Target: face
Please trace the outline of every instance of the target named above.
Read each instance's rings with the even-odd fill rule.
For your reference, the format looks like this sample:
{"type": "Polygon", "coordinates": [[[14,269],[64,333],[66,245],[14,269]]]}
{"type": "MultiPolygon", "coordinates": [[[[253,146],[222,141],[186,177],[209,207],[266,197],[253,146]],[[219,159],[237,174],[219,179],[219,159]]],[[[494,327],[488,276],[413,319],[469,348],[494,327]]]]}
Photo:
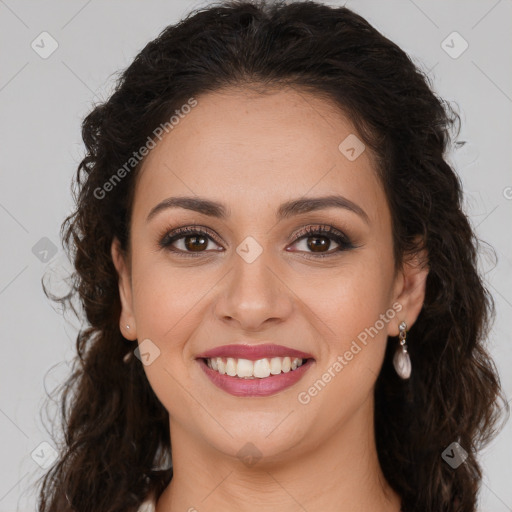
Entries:
{"type": "MultiPolygon", "coordinates": [[[[351,123],[335,106],[305,92],[283,89],[262,95],[241,90],[226,90],[197,97],[198,104],[150,152],[137,179],[131,221],[131,245],[128,257],[122,256],[115,240],[111,251],[119,274],[122,305],[121,328],[126,338],[137,339],[148,363],[143,366],[151,387],[170,414],[171,432],[185,432],[205,449],[235,456],[250,441],[265,457],[288,457],[292,448],[306,452],[351,424],[372,425],[373,388],[382,364],[388,335],[398,335],[398,324],[404,319],[410,328],[420,310],[424,294],[424,274],[411,264],[395,272],[390,211],[370,151],[362,146],[351,123]],[[274,344],[305,353],[309,361],[296,369],[262,378],[243,379],[209,370],[198,356],[217,347],[234,344],[258,345],[274,344]],[[187,197],[195,200],[171,205],[169,199],[187,197]],[[207,373],[221,377],[223,388],[214,383],[207,373]],[[198,207],[199,200],[216,203],[209,206],[198,207]],[[301,372],[299,378],[289,378],[294,371],[301,372]],[[269,383],[273,379],[282,379],[279,385],[269,383]]],[[[252,361],[263,358],[250,353],[244,357],[252,361]]]]}

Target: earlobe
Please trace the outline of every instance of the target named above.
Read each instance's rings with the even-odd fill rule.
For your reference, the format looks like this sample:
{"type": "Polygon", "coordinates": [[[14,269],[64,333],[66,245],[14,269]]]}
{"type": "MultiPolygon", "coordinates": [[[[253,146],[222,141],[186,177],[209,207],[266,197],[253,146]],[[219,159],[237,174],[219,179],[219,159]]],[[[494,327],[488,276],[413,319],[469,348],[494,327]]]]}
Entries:
{"type": "Polygon", "coordinates": [[[118,239],[114,238],[111,245],[111,254],[113,263],[118,275],[118,279],[119,293],[121,305],[121,312],[119,321],[120,325],[120,330],[123,336],[130,340],[135,340],[137,336],[136,331],[135,320],[132,307],[132,301],[131,282],[129,266],[127,263],[126,256],[121,247],[118,239]]]}

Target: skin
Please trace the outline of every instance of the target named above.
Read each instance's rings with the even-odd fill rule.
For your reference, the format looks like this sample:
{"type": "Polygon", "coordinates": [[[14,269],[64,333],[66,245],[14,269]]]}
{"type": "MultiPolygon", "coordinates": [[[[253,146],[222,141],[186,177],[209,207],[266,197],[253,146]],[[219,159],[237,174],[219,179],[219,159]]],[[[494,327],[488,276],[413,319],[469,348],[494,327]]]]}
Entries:
{"type": "Polygon", "coordinates": [[[382,364],[388,336],[396,336],[402,319],[411,328],[423,305],[427,272],[414,258],[395,271],[390,211],[369,148],[351,162],[337,147],[355,128],[337,107],[309,93],[285,88],[263,94],[241,89],[229,89],[197,97],[198,105],[149,153],[137,178],[131,221],[131,247],[125,255],[114,240],[111,253],[118,273],[122,310],[119,326],[126,339],[151,340],[161,354],[144,368],[153,391],[169,412],[174,477],[156,504],[156,512],[202,511],[289,512],[300,510],[334,512],[380,511],[399,512],[401,498],[388,486],[378,462],[373,430],[374,386],[382,364]],[[235,397],[214,386],[201,370],[195,356],[216,346],[242,342],[253,344],[276,343],[312,354],[316,361],[303,378],[292,387],[269,397],[235,397]],[[365,329],[375,324],[397,302],[401,311],[386,323],[335,377],[305,405],[298,401],[298,393],[308,390],[365,329]],[[277,222],[276,211],[285,200],[340,194],[363,209],[369,220],[347,209],[334,207],[298,214],[277,222]],[[180,196],[199,196],[223,203],[231,215],[222,220],[182,208],[163,209],[147,221],[148,212],[165,198],[180,196]],[[159,241],[169,230],[196,224],[208,229],[219,238],[195,247],[193,238],[176,240],[172,247],[200,255],[188,257],[159,246],[159,241]],[[346,234],[357,247],[336,253],[337,241],[315,253],[313,246],[318,237],[296,236],[301,227],[331,225],[346,234]],[[248,235],[258,241],[263,252],[250,264],[235,251],[248,235]],[[237,453],[250,441],[262,456],[256,464],[246,465],[237,453]]]}

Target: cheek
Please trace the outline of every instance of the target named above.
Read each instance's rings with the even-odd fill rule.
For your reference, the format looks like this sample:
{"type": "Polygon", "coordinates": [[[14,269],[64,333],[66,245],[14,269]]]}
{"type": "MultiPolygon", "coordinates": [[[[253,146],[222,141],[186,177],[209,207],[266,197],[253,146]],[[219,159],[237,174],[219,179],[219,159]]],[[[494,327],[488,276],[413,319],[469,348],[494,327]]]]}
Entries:
{"type": "Polygon", "coordinates": [[[383,275],[369,269],[356,269],[342,280],[338,282],[336,288],[332,290],[332,299],[329,311],[330,322],[334,323],[336,332],[342,339],[355,338],[367,328],[375,324],[379,317],[389,306],[389,289],[383,275]]]}
{"type": "MultiPolygon", "coordinates": [[[[144,365],[144,370],[151,387],[158,398],[164,406],[173,416],[181,411],[190,410],[191,405],[187,393],[183,393],[183,384],[188,378],[187,343],[199,321],[197,313],[201,306],[201,299],[205,291],[204,286],[197,286],[199,282],[192,280],[190,273],[181,272],[151,258],[139,257],[138,261],[134,257],[132,270],[133,288],[134,292],[133,301],[139,344],[150,339],[151,364],[144,365]]],[[[139,351],[143,352],[142,345],[139,351]]]]}
{"type": "Polygon", "coordinates": [[[308,306],[321,321],[318,326],[326,342],[328,355],[323,364],[331,365],[340,354],[348,363],[344,370],[345,374],[360,373],[361,368],[366,368],[377,374],[386,349],[388,323],[398,314],[392,306],[393,261],[391,257],[385,258],[386,252],[373,252],[367,251],[354,258],[351,262],[340,266],[336,273],[331,273],[328,279],[310,282],[307,291],[304,286],[303,295],[308,297],[308,306]]]}
{"type": "Polygon", "coordinates": [[[146,256],[142,255],[133,259],[133,286],[134,294],[133,301],[139,339],[148,338],[154,341],[162,351],[169,351],[177,349],[180,345],[180,340],[185,341],[187,335],[196,323],[195,312],[201,307],[201,299],[204,295],[206,290],[214,285],[213,280],[210,286],[203,280],[199,283],[197,279],[198,272],[171,267],[153,256],[146,256]]]}
{"type": "Polygon", "coordinates": [[[335,429],[354,414],[370,397],[383,360],[387,341],[387,324],[396,314],[389,301],[390,275],[385,265],[372,264],[360,262],[346,267],[335,278],[324,281],[323,286],[311,286],[308,304],[320,321],[316,324],[325,344],[318,362],[315,374],[305,381],[299,392],[297,399],[303,409],[329,428],[335,429]]]}

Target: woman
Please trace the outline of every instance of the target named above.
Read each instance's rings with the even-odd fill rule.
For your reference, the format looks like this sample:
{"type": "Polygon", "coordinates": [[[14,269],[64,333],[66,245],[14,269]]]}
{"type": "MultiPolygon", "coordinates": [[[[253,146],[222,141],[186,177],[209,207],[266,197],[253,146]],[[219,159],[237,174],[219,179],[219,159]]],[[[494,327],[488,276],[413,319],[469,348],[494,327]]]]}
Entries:
{"type": "Polygon", "coordinates": [[[78,294],[90,326],[78,335],[79,365],[64,387],[66,443],[56,464],[44,478],[39,511],[292,511],[474,512],[481,475],[476,453],[495,434],[502,396],[495,367],[484,345],[494,307],[476,267],[478,242],[461,208],[462,196],[459,178],[444,158],[457,114],[432,92],[427,79],[404,52],[352,11],[311,2],[230,2],[196,11],[149,43],[122,75],[111,98],[88,114],[82,128],[87,154],[78,168],[76,210],[63,223],[64,239],[75,261],[75,288],[64,302],[78,294]]]}

